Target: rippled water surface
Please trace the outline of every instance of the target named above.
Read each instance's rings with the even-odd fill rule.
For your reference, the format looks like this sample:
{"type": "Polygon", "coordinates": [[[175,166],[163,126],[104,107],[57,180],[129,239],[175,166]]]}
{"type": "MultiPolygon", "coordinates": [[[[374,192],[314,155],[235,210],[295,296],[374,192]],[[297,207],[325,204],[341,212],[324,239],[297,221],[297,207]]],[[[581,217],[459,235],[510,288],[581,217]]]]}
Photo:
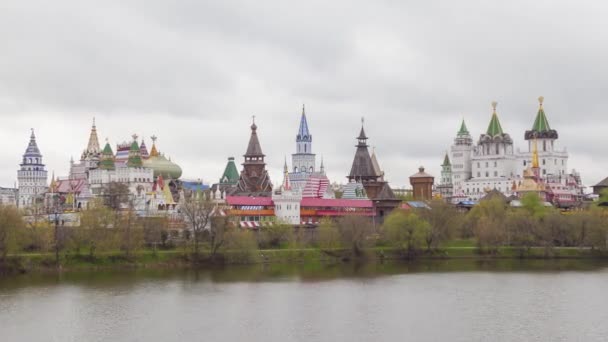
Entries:
{"type": "Polygon", "coordinates": [[[241,267],[209,271],[149,271],[66,273],[59,275],[34,275],[0,278],[0,341],[358,341],[608,341],[608,264],[584,261],[502,261],[496,262],[444,261],[413,264],[319,266],[309,267],[284,265],[241,267]]]}

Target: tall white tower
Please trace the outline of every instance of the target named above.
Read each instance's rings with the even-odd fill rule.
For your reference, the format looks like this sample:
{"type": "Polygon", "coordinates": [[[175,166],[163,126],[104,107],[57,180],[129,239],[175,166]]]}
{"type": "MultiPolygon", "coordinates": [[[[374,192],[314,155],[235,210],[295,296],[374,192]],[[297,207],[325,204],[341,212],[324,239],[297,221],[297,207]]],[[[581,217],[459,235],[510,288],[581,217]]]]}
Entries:
{"type": "Polygon", "coordinates": [[[300,206],[302,198],[301,192],[293,192],[289,180],[289,172],[286,161],[285,163],[284,168],[284,178],[282,186],[277,190],[273,191],[272,198],[275,208],[275,215],[280,222],[291,224],[300,224],[300,206]]]}
{"type": "Polygon", "coordinates": [[[44,194],[47,190],[47,171],[45,170],[45,166],[42,162],[42,156],[36,142],[36,139],[33,128],[32,130],[30,140],[27,148],[23,156],[22,162],[18,171],[18,191],[19,195],[18,206],[23,207],[29,207],[36,203],[42,203],[44,194]]]}
{"type": "Polygon", "coordinates": [[[463,119],[459,130],[450,151],[451,157],[452,184],[454,194],[464,191],[464,182],[472,177],[472,170],[471,159],[473,151],[473,140],[466,126],[464,119],[463,119]]]}
{"type": "Polygon", "coordinates": [[[299,191],[303,188],[310,177],[312,173],[316,172],[316,156],[312,152],[312,136],[309,131],[304,107],[303,105],[299,129],[296,138],[296,153],[292,154],[292,172],[290,175],[290,179],[295,191],[299,191]]]}
{"type": "Polygon", "coordinates": [[[550,126],[543,107],[544,96],[539,97],[539,107],[532,129],[525,132],[525,139],[528,143],[528,151],[521,154],[519,164],[519,174],[523,174],[523,172],[530,164],[532,160],[532,156],[533,144],[536,144],[538,150],[540,174],[543,178],[550,178],[552,182],[562,182],[566,178],[567,170],[568,153],[565,149],[561,149],[557,146],[558,132],[550,127],[550,126]]]}

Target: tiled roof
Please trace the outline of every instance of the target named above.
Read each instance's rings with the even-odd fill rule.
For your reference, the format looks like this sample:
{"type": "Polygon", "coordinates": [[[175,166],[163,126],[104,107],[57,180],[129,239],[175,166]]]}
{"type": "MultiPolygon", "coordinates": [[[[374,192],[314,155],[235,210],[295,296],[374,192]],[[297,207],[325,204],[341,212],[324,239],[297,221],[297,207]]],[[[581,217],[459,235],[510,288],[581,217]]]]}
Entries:
{"type": "Polygon", "coordinates": [[[237,196],[227,196],[226,200],[227,204],[232,205],[250,205],[269,206],[273,206],[272,197],[259,197],[237,196]]]}
{"type": "Polygon", "coordinates": [[[373,206],[372,201],[368,200],[362,200],[340,199],[334,199],[312,198],[303,198],[301,202],[301,207],[341,207],[364,208],[370,208],[373,206]]]}

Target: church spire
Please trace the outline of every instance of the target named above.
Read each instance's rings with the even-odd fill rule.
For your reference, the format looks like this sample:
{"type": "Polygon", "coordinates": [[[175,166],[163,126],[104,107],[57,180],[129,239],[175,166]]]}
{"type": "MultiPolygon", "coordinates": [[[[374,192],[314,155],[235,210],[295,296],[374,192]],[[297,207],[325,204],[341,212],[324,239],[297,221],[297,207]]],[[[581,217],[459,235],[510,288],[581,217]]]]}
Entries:
{"type": "Polygon", "coordinates": [[[546,132],[551,130],[546,116],[543,107],[544,96],[540,96],[538,99],[539,103],[539,109],[534,123],[532,129],[532,131],[541,132],[546,132]]]}
{"type": "Polygon", "coordinates": [[[490,123],[487,130],[487,135],[491,136],[492,137],[498,136],[503,134],[503,132],[496,110],[497,104],[496,100],[492,102],[493,112],[490,123]]]}
{"type": "Polygon", "coordinates": [[[93,120],[90,134],[86,152],[88,153],[86,154],[96,154],[100,152],[101,151],[97,134],[95,119],[93,116],[93,120]]]}
{"type": "Polygon", "coordinates": [[[459,136],[469,135],[469,132],[465,123],[465,121],[463,117],[460,128],[457,134],[459,136]]]}
{"type": "Polygon", "coordinates": [[[251,126],[251,134],[247,150],[244,156],[246,162],[251,161],[262,161],[265,156],[262,151],[257,134],[257,126],[255,123],[255,116],[253,116],[253,122],[251,126]]]}
{"type": "Polygon", "coordinates": [[[312,137],[310,134],[307,122],[307,121],[304,104],[302,107],[302,111],[300,123],[298,131],[297,140],[297,142],[310,142],[312,141],[312,137]]]}

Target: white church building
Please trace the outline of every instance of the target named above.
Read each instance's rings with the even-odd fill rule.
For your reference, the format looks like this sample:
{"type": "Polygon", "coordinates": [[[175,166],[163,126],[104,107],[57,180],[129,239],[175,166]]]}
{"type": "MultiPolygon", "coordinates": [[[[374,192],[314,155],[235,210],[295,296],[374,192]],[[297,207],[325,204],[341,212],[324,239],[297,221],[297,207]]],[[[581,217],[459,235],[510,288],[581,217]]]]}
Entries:
{"type": "Polygon", "coordinates": [[[498,190],[507,196],[514,195],[517,187],[523,178],[524,170],[529,167],[532,161],[533,144],[537,145],[540,167],[540,176],[552,183],[560,183],[566,185],[568,180],[574,178],[578,180],[579,191],[583,191],[579,176],[574,169],[571,174],[567,173],[568,154],[566,149],[560,149],[557,143],[558,135],[557,131],[550,128],[543,106],[543,98],[540,97],[537,115],[531,130],[526,131],[524,136],[528,146],[526,151],[515,150],[512,137],[503,131],[496,109],[498,103],[492,102],[493,110],[488,128],[475,145],[463,119],[463,121],[450,149],[449,157],[444,160],[440,188],[443,196],[451,198],[452,202],[457,202],[463,200],[478,200],[491,190],[498,190]]]}

